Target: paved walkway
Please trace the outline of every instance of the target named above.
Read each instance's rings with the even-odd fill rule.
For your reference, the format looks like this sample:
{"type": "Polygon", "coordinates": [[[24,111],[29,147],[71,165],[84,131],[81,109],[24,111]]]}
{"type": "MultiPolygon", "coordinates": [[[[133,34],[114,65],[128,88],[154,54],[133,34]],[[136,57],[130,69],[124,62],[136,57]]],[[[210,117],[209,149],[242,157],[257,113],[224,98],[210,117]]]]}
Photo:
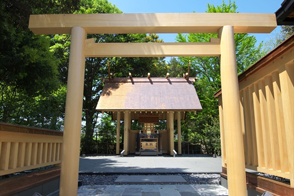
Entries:
{"type": "Polygon", "coordinates": [[[89,185],[87,186],[81,186],[78,190],[78,196],[88,196],[92,195],[107,196],[204,196],[211,195],[209,196],[220,195],[228,195],[228,191],[220,185],[107,185],[89,185]]]}
{"type": "Polygon", "coordinates": [[[187,185],[187,182],[182,176],[178,175],[120,175],[115,181],[116,184],[138,184],[163,183],[167,184],[170,183],[186,183],[187,185]]]}
{"type": "Polygon", "coordinates": [[[176,157],[166,156],[130,156],[126,157],[112,156],[89,156],[87,157],[81,157],[79,169],[80,173],[135,173],[140,174],[163,173],[167,174],[168,173],[221,173],[222,169],[221,164],[221,157],[216,158],[204,156],[189,157],[181,156],[176,157]]]}

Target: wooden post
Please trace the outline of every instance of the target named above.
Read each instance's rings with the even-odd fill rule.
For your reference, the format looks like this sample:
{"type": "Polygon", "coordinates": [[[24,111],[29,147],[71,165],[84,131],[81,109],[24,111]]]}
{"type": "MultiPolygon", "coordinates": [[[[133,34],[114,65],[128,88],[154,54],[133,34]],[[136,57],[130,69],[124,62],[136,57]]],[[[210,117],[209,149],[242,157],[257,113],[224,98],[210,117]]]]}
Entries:
{"type": "Polygon", "coordinates": [[[117,129],[116,144],[116,153],[117,155],[120,154],[119,149],[120,151],[119,147],[120,149],[120,112],[117,112],[117,129]]]}
{"type": "Polygon", "coordinates": [[[86,31],[81,27],[77,26],[72,28],[71,33],[71,44],[70,49],[69,68],[68,73],[67,94],[66,98],[65,119],[64,124],[63,145],[63,149],[61,167],[60,190],[60,196],[66,196],[70,195],[73,196],[77,195],[78,182],[79,164],[80,145],[81,127],[82,111],[83,99],[84,77],[85,66],[84,47],[86,36],[86,31]]]}
{"type": "Polygon", "coordinates": [[[109,81],[110,79],[110,70],[109,61],[107,61],[108,73],[109,81]]]}
{"type": "Polygon", "coordinates": [[[170,138],[169,140],[170,136],[169,132],[170,134],[169,129],[170,131],[169,127],[170,123],[169,125],[169,112],[167,112],[166,115],[166,120],[167,118],[166,123],[166,133],[167,131],[166,137],[168,138],[166,138],[168,146],[167,144],[167,153],[169,153],[170,147],[170,138]]]}
{"type": "Polygon", "coordinates": [[[222,95],[221,95],[218,100],[219,106],[219,114],[220,130],[221,147],[222,164],[222,167],[227,167],[226,164],[226,152],[225,141],[226,143],[224,131],[223,114],[222,97],[222,95]]]}
{"type": "Polygon", "coordinates": [[[128,135],[129,137],[129,132],[130,126],[129,128],[130,122],[129,124],[130,119],[130,115],[128,114],[131,112],[125,111],[124,114],[124,151],[125,149],[124,155],[127,155],[128,153],[128,144],[129,140],[128,137],[129,139],[128,135]]]}
{"type": "Polygon", "coordinates": [[[181,112],[177,112],[177,121],[178,135],[178,154],[182,154],[181,143],[181,112]]]}
{"type": "Polygon", "coordinates": [[[279,153],[280,157],[279,157],[281,164],[281,171],[284,172],[288,169],[289,159],[288,161],[288,154],[287,145],[286,133],[284,119],[283,108],[283,104],[281,95],[280,80],[279,76],[279,72],[274,72],[273,74],[272,72],[273,83],[273,87],[275,100],[276,116],[277,119],[281,119],[276,121],[277,125],[278,138],[279,142],[279,153]]]}
{"type": "Polygon", "coordinates": [[[188,73],[187,78],[185,79],[189,80],[190,72],[191,60],[189,60],[188,73]]]}
{"type": "Polygon", "coordinates": [[[269,146],[270,152],[270,159],[273,170],[281,170],[279,152],[279,145],[275,145],[273,144],[278,144],[277,122],[278,121],[276,116],[275,99],[274,95],[272,78],[271,76],[267,76],[266,78],[265,76],[265,90],[267,101],[267,109],[268,111],[267,116],[268,114],[269,130],[268,128],[269,133],[268,135],[270,139],[270,143],[271,145],[269,146]]]}
{"type": "Polygon", "coordinates": [[[168,120],[169,126],[169,132],[170,138],[169,136],[170,142],[170,155],[174,155],[173,151],[174,149],[174,114],[173,112],[169,112],[168,115],[169,122],[168,120]]]}
{"type": "Polygon", "coordinates": [[[224,124],[226,143],[227,167],[229,195],[247,196],[246,178],[245,171],[245,167],[244,150],[242,129],[241,124],[241,120],[239,100],[239,90],[236,58],[235,49],[234,30],[232,26],[225,26],[220,30],[221,44],[221,74],[222,96],[224,124]]]}
{"type": "Polygon", "coordinates": [[[128,132],[128,141],[127,139],[128,143],[128,149],[127,147],[128,151],[128,155],[130,152],[130,139],[131,125],[132,121],[131,114],[132,112],[131,111],[128,113],[129,117],[128,124],[129,122],[128,127],[129,127],[128,132]]]}

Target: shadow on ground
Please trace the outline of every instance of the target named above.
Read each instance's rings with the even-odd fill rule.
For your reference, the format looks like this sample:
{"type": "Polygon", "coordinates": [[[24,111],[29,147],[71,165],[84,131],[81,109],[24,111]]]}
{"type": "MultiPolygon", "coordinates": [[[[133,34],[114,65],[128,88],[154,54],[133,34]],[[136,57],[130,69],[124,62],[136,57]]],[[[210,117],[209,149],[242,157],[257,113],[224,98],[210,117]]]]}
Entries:
{"type": "Polygon", "coordinates": [[[204,155],[184,155],[175,157],[167,156],[131,156],[119,157],[121,156],[88,156],[80,158],[80,164],[79,169],[80,173],[88,173],[121,174],[125,173],[134,174],[160,174],[183,173],[221,173],[222,169],[221,164],[221,157],[214,158],[210,156],[204,155]]]}

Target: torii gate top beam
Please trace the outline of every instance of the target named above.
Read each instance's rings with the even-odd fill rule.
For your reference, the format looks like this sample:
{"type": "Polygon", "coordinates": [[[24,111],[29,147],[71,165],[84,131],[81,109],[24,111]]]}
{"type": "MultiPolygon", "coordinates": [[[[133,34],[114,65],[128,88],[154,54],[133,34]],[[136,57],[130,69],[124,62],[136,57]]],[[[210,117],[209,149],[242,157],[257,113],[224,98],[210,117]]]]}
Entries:
{"type": "Polygon", "coordinates": [[[219,29],[226,25],[234,26],[234,33],[269,33],[276,28],[277,24],[275,14],[260,14],[238,13],[152,13],[148,14],[69,14],[47,15],[30,15],[29,28],[36,34],[70,34],[71,30],[74,26],[80,26],[84,28],[88,34],[115,34],[138,33],[217,33],[219,29]]]}

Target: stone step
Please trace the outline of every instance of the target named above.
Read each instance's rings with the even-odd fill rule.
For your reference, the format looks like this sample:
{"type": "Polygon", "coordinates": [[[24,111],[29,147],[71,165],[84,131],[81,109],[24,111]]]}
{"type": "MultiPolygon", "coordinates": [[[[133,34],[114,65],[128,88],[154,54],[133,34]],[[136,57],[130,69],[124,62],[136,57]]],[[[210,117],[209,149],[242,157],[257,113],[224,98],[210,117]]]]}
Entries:
{"type": "Polygon", "coordinates": [[[178,183],[187,184],[187,182],[182,176],[178,175],[121,175],[115,180],[115,184],[149,184],[156,183],[163,184],[178,183]]]}

